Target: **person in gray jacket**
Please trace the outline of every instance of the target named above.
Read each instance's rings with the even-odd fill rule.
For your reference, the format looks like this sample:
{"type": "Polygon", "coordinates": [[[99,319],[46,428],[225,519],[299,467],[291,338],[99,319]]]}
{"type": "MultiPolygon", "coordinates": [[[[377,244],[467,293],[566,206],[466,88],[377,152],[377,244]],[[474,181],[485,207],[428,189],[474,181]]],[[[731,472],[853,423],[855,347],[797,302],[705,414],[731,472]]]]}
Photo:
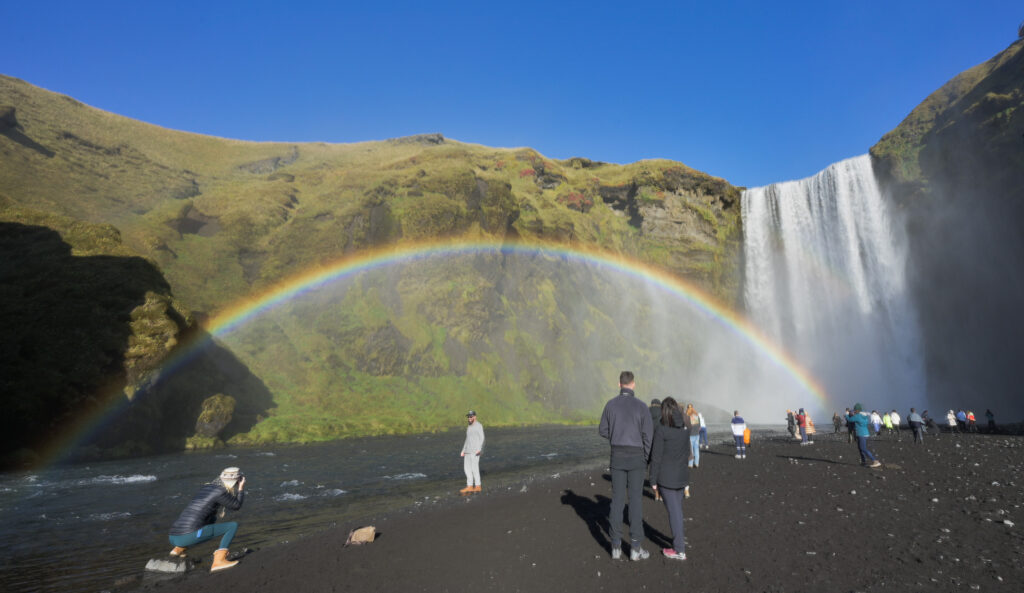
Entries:
{"type": "Polygon", "coordinates": [[[609,520],[612,560],[621,560],[622,518],[628,489],[631,544],[630,559],[634,561],[649,558],[649,553],[640,546],[644,537],[642,504],[645,472],[653,435],[653,425],[649,409],[635,395],[635,382],[633,372],[623,371],[619,377],[620,394],[606,403],[599,425],[599,434],[610,441],[611,450],[609,466],[612,480],[612,498],[609,520]]]}

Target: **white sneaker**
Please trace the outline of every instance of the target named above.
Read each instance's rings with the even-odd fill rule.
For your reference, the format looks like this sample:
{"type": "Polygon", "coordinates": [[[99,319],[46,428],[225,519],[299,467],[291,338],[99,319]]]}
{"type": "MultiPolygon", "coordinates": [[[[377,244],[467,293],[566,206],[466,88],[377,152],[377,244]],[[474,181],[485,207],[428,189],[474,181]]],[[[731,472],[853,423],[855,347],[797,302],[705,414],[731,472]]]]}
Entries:
{"type": "Polygon", "coordinates": [[[746,457],[746,455],[744,454],[740,457],[743,459],[747,458],[746,457]]]}
{"type": "Polygon", "coordinates": [[[631,550],[630,555],[630,560],[633,561],[648,559],[650,555],[644,548],[636,547],[631,550]]]}
{"type": "Polygon", "coordinates": [[[622,551],[620,548],[616,548],[612,550],[611,559],[617,561],[622,559],[622,551]]]}
{"type": "Polygon", "coordinates": [[[736,453],[735,458],[740,459],[741,457],[741,455],[736,453]]]}

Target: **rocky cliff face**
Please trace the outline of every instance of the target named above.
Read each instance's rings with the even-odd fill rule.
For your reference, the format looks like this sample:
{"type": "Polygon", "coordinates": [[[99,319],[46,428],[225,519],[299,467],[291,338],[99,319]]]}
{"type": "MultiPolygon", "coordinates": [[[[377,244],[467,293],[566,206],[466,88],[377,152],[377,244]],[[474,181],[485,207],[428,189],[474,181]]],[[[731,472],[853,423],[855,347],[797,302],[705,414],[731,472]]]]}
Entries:
{"type": "Polygon", "coordinates": [[[1024,297],[1024,280],[1018,272],[1024,264],[1024,233],[1020,233],[1024,212],[1024,40],[1019,40],[994,58],[956,77],[926,99],[897,127],[870,150],[877,170],[891,197],[904,209],[912,250],[909,276],[913,282],[925,337],[932,400],[954,407],[962,394],[968,392],[991,398],[994,410],[1019,390],[1020,337],[1024,329],[1020,303],[1024,297]]]}
{"type": "MultiPolygon", "coordinates": [[[[193,380],[150,373],[176,345],[190,315],[202,319],[306,270],[376,247],[409,245],[428,240],[471,240],[560,243],[629,256],[689,280],[730,305],[739,295],[739,191],[728,183],[675,162],[655,160],[616,166],[580,158],[556,161],[529,149],[497,149],[461,143],[433,134],[351,145],[246,143],[165,130],[94,109],[12,78],[0,76],[0,189],[9,208],[0,219],[19,223],[10,209],[26,209],[117,233],[124,253],[140,256],[161,289],[133,294],[132,307],[118,312],[123,341],[107,358],[62,371],[62,381],[74,383],[86,367],[95,379],[115,377],[138,402],[179,401],[182,417],[162,417],[146,404],[133,405],[122,431],[111,431],[101,447],[131,440],[184,446],[206,399],[220,392],[238,402],[221,439],[307,441],[357,434],[429,430],[450,424],[450,415],[474,401],[492,402],[491,424],[581,420],[593,414],[620,362],[654,360],[657,354],[613,325],[607,280],[585,269],[568,272],[550,263],[469,259],[425,273],[411,268],[366,280],[341,301],[344,306],[299,307],[301,314],[255,325],[231,352],[223,349],[192,362],[193,380]],[[620,352],[613,357],[591,357],[590,345],[602,331],[620,352]]],[[[105,279],[110,294],[127,294],[113,277],[105,279]]],[[[83,394],[93,392],[94,382],[84,382],[83,394]]],[[[77,403],[60,413],[74,417],[77,403]]]]}

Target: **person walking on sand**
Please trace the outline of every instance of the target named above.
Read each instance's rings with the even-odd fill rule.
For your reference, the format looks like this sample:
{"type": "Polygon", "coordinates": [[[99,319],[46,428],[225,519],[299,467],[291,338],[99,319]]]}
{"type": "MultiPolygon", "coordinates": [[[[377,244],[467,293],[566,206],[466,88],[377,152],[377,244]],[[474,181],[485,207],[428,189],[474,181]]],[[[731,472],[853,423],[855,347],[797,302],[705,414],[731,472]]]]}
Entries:
{"type": "Polygon", "coordinates": [[[649,558],[649,553],[640,546],[644,538],[642,509],[644,476],[653,436],[653,425],[650,412],[635,395],[635,378],[631,371],[622,371],[619,378],[620,393],[605,404],[599,425],[599,436],[609,440],[611,449],[609,465],[612,485],[612,497],[609,519],[612,560],[622,559],[622,519],[628,489],[630,534],[631,538],[630,559],[634,561],[649,558]]]}
{"type": "Polygon", "coordinates": [[[239,562],[227,560],[229,546],[238,528],[238,522],[216,523],[217,519],[224,517],[227,508],[235,512],[240,509],[244,501],[245,477],[237,467],[224,468],[218,478],[203,486],[171,526],[169,533],[169,542],[175,547],[170,551],[171,556],[184,557],[187,548],[220,536],[220,545],[214,553],[210,571],[214,572],[232,567],[239,562]]]}
{"type": "Polygon", "coordinates": [[[976,424],[976,416],[972,410],[967,410],[967,422],[968,432],[977,433],[978,431],[976,424]]]}
{"type": "Polygon", "coordinates": [[[914,443],[919,443],[923,444],[923,436],[924,422],[923,417],[916,412],[915,408],[911,408],[908,417],[908,422],[913,433],[914,443]]]}
{"type": "Polygon", "coordinates": [[[869,418],[863,411],[861,404],[857,403],[854,407],[854,413],[847,416],[847,421],[854,424],[855,428],[862,465],[873,468],[881,467],[881,463],[877,459],[867,448],[867,442],[870,432],[868,426],[869,422],[869,418]],[[867,463],[870,458],[871,464],[867,463]]]}
{"type": "Polygon", "coordinates": [[[689,467],[698,468],[700,459],[699,431],[700,419],[697,412],[692,404],[687,405],[686,415],[688,422],[688,433],[692,452],[689,462],[689,467]]]}
{"type": "Polygon", "coordinates": [[[477,420],[477,413],[471,409],[466,415],[468,425],[465,439],[461,454],[464,459],[464,470],[468,485],[459,492],[464,495],[481,492],[482,490],[479,464],[485,439],[483,427],[477,420]]]}
{"type": "Polygon", "coordinates": [[[882,416],[883,425],[886,429],[887,435],[892,435],[893,431],[891,417],[890,413],[883,413],[882,416]]]}
{"type": "Polygon", "coordinates": [[[897,437],[897,441],[901,441],[901,430],[900,426],[901,422],[901,418],[895,409],[889,413],[892,428],[897,437]]]}
{"type": "Polygon", "coordinates": [[[651,456],[651,469],[650,478],[653,488],[661,493],[668,516],[673,538],[673,546],[662,550],[664,557],[674,560],[686,560],[683,518],[683,499],[688,496],[689,475],[687,462],[692,456],[693,446],[691,442],[692,433],[696,425],[687,425],[674,399],[670,397],[663,402],[661,420],[654,428],[651,456]]]}
{"type": "Polygon", "coordinates": [[[746,459],[746,445],[744,439],[744,433],[747,428],[744,420],[739,414],[738,410],[734,410],[734,416],[731,421],[731,427],[736,445],[737,451],[735,458],[740,459],[746,459]]]}
{"type": "Polygon", "coordinates": [[[834,434],[838,434],[840,431],[843,422],[838,413],[839,412],[834,412],[833,419],[832,419],[834,427],[834,434]]]}
{"type": "Polygon", "coordinates": [[[965,411],[961,409],[957,411],[955,418],[956,417],[958,428],[960,432],[966,433],[967,429],[967,417],[965,411]]]}
{"type": "Polygon", "coordinates": [[[855,425],[849,422],[846,418],[850,416],[851,412],[850,408],[845,408],[844,416],[843,417],[846,422],[847,432],[847,443],[853,443],[855,439],[855,425]]]}
{"type": "Polygon", "coordinates": [[[870,417],[870,422],[874,429],[875,435],[876,437],[880,436],[882,421],[881,417],[876,410],[872,410],[870,417]]]}
{"type": "Polygon", "coordinates": [[[948,426],[951,433],[955,434],[959,432],[957,429],[958,428],[957,421],[954,411],[951,408],[947,413],[946,417],[948,426]]]}

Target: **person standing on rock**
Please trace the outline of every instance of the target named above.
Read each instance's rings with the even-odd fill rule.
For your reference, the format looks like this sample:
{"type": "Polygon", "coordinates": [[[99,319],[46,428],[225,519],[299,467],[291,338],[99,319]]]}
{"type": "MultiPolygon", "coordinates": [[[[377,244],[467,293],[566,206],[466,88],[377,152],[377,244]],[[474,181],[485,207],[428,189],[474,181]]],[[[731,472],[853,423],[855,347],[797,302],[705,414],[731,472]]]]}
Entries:
{"type": "Polygon", "coordinates": [[[924,422],[923,417],[916,412],[915,408],[911,408],[908,417],[908,422],[913,432],[914,443],[923,443],[923,438],[924,422]]]}
{"type": "Polygon", "coordinates": [[[234,522],[216,523],[217,519],[224,516],[226,509],[236,511],[240,509],[244,501],[245,477],[237,467],[230,467],[223,470],[218,478],[202,487],[172,525],[169,534],[169,542],[174,546],[169,555],[176,557],[184,557],[187,548],[220,536],[220,546],[214,553],[210,571],[214,572],[232,567],[239,561],[227,561],[228,548],[238,528],[238,524],[234,522]]]}
{"type": "Polygon", "coordinates": [[[746,445],[744,439],[744,433],[747,428],[744,420],[739,414],[738,410],[734,410],[734,416],[731,422],[731,427],[736,445],[737,451],[735,458],[740,459],[746,459],[746,445]]]}
{"type": "Polygon", "coordinates": [[[661,493],[668,515],[673,538],[673,547],[661,550],[667,559],[686,560],[683,518],[683,498],[687,496],[689,479],[688,460],[693,456],[691,436],[697,425],[687,424],[674,399],[669,396],[662,404],[662,412],[660,421],[654,428],[651,456],[650,480],[654,489],[661,493]]]}
{"type": "Polygon", "coordinates": [[[464,459],[464,470],[468,485],[459,492],[464,495],[482,491],[479,465],[485,438],[483,427],[477,420],[477,413],[471,409],[466,415],[468,425],[465,439],[461,454],[464,459]]]}
{"type": "Polygon", "coordinates": [[[856,433],[861,460],[861,464],[873,468],[881,467],[881,463],[877,459],[867,448],[867,443],[870,433],[868,426],[869,424],[869,418],[863,411],[861,404],[857,403],[854,407],[854,413],[847,416],[847,421],[854,424],[856,433]],[[867,463],[870,458],[871,464],[867,463]]]}
{"type": "Polygon", "coordinates": [[[622,519],[628,489],[629,507],[629,519],[631,540],[630,559],[634,561],[649,558],[649,553],[640,546],[644,538],[643,523],[643,503],[644,472],[650,452],[653,435],[653,425],[650,412],[635,395],[635,378],[631,371],[622,371],[619,378],[620,393],[608,402],[604,408],[599,425],[599,436],[609,440],[611,448],[609,469],[611,473],[612,497],[609,519],[612,560],[622,559],[622,519]]]}

